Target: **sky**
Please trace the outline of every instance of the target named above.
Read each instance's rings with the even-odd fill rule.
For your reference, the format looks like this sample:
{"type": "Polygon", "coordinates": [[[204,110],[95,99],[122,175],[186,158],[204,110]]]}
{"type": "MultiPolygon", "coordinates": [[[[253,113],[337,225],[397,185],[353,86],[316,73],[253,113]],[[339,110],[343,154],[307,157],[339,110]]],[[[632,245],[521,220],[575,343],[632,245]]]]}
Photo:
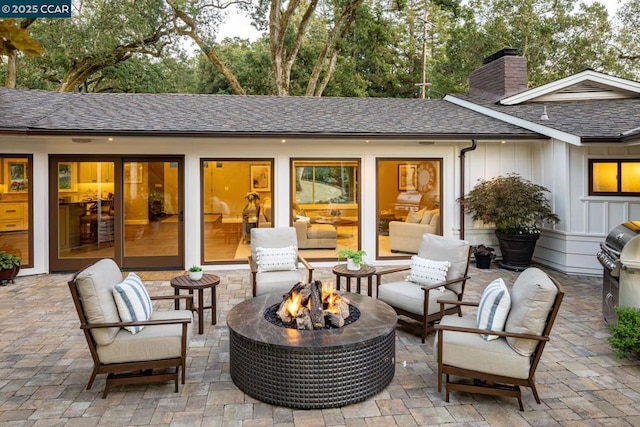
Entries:
{"type": "MultiPolygon", "coordinates": [[[[220,31],[217,38],[217,41],[221,41],[227,37],[234,37],[247,38],[252,41],[258,40],[260,33],[250,25],[250,19],[243,14],[231,9],[226,22],[220,27],[220,31]]],[[[614,14],[621,1],[619,0],[598,0],[607,7],[610,16],[614,14]]],[[[586,3],[591,3],[595,0],[585,0],[586,3]]]]}

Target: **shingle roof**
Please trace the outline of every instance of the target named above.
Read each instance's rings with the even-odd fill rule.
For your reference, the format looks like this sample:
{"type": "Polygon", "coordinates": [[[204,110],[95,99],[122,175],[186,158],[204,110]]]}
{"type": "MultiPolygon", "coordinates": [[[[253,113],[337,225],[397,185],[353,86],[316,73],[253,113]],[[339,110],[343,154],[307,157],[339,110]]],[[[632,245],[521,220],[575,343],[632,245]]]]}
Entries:
{"type": "Polygon", "coordinates": [[[640,126],[640,99],[636,98],[626,99],[605,99],[574,101],[533,102],[507,106],[491,102],[478,97],[467,95],[453,95],[454,97],[465,100],[484,107],[541,125],[582,137],[582,142],[607,141],[615,142],[622,139],[624,133],[640,126]],[[540,120],[544,106],[549,120],[540,120]]]}
{"type": "Polygon", "coordinates": [[[393,136],[427,135],[452,137],[466,135],[509,135],[535,138],[535,133],[457,106],[443,100],[380,98],[299,97],[168,94],[97,94],[63,93],[2,88],[0,92],[0,132],[16,131],[61,133],[105,133],[209,135],[307,135],[346,136],[350,135],[393,136]]]}

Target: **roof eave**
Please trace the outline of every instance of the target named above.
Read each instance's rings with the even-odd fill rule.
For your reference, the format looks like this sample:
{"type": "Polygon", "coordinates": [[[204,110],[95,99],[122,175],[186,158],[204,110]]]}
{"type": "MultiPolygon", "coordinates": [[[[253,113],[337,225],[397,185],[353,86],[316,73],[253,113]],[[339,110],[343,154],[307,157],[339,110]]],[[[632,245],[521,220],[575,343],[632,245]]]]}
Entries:
{"type": "Polygon", "coordinates": [[[457,105],[466,108],[484,115],[539,134],[538,139],[542,136],[561,140],[577,146],[581,145],[581,139],[579,136],[562,131],[501,112],[463,99],[458,98],[452,95],[446,95],[444,99],[457,105]]]}
{"type": "Polygon", "coordinates": [[[591,81],[619,89],[640,94],[640,83],[598,72],[591,70],[586,70],[581,72],[564,78],[520,93],[504,99],[498,102],[503,105],[516,105],[548,94],[565,88],[585,81],[591,81]]]}
{"type": "Polygon", "coordinates": [[[78,129],[70,130],[46,129],[6,129],[0,129],[0,134],[21,134],[31,136],[88,136],[111,137],[164,137],[213,138],[243,138],[254,139],[263,138],[332,139],[368,139],[372,140],[381,139],[411,139],[448,140],[471,139],[540,139],[540,135],[528,133],[394,133],[320,132],[316,133],[306,132],[221,132],[199,131],[144,131],[122,130],[82,130],[78,129]]]}

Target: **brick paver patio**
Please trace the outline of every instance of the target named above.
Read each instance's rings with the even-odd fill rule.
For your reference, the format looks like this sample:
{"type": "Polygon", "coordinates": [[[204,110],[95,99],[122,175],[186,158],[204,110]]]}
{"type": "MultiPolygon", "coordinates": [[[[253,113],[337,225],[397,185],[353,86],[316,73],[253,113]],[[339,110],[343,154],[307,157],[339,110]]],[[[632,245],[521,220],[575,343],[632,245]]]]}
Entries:
{"type": "MultiPolygon", "coordinates": [[[[601,278],[567,276],[556,272],[549,272],[563,284],[566,294],[550,343],[546,348],[536,377],[542,405],[536,404],[529,390],[523,389],[525,412],[518,412],[516,400],[457,393],[452,394],[450,403],[444,403],[443,394],[437,392],[432,333],[425,345],[421,344],[414,325],[402,322],[397,329],[396,377],[385,391],[363,402],[335,409],[305,411],[271,406],[252,399],[236,388],[229,376],[229,344],[225,318],[230,308],[251,295],[247,270],[217,271],[222,280],[218,288],[218,322],[214,327],[205,315],[205,335],[195,335],[189,349],[187,383],[175,394],[172,383],[115,388],[106,399],[100,398],[105,376],[99,376],[91,391],[85,390],[91,368],[91,359],[66,284],[69,273],[20,278],[0,290],[0,426],[105,425],[228,426],[377,426],[478,425],[531,426],[550,425],[640,425],[640,368],[637,360],[616,360],[607,343],[608,331],[601,312],[601,278]]],[[[500,275],[510,286],[517,273],[496,269],[480,270],[472,268],[467,296],[477,298],[486,284],[500,275]]],[[[173,273],[164,273],[163,280],[145,281],[152,294],[172,292],[168,281],[173,273]]],[[[331,268],[317,268],[315,277],[332,281],[331,268]]]]}

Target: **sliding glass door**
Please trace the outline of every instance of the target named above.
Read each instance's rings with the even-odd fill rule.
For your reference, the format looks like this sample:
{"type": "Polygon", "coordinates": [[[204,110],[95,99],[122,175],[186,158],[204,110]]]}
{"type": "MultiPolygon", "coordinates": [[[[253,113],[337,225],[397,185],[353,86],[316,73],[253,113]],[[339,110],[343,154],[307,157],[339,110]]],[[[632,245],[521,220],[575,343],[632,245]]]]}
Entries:
{"type": "Polygon", "coordinates": [[[90,158],[84,157],[50,157],[50,262],[52,271],[74,270],[102,258],[113,258],[122,268],[183,268],[182,185],[182,158],[152,159],[148,158],[134,159],[115,157],[100,157],[90,158]]]}

